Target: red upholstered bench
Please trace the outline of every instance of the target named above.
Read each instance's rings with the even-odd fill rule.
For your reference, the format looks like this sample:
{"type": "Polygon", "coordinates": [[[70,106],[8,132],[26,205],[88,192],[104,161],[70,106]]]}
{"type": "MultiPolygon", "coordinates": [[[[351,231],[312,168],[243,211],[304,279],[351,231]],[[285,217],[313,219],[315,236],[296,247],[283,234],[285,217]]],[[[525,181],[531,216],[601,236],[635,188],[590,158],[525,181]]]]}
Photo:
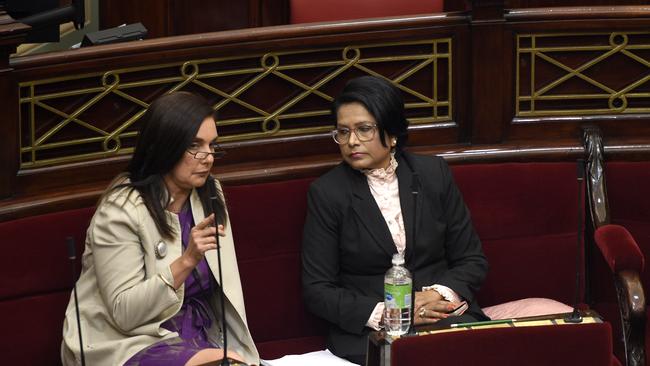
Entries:
{"type": "MultiPolygon", "coordinates": [[[[650,258],[650,189],[648,185],[650,181],[650,162],[608,162],[605,166],[605,171],[607,187],[607,192],[611,216],[611,222],[625,227],[632,235],[646,258],[650,258]]],[[[646,295],[650,293],[650,269],[640,275],[646,295]]]]}
{"type": "MultiPolygon", "coordinates": [[[[249,325],[262,357],[266,359],[278,358],[286,354],[302,353],[324,349],[326,329],[324,322],[307,313],[302,303],[300,275],[300,249],[308,185],[314,179],[302,179],[279,182],[228,187],[224,188],[235,238],[249,325]]],[[[92,207],[31,217],[0,223],[1,250],[6,268],[0,278],[0,322],[12,332],[4,332],[0,337],[3,364],[18,365],[25,364],[58,365],[64,312],[70,297],[72,279],[71,264],[67,257],[65,238],[72,235],[76,240],[78,257],[76,262],[77,278],[87,229],[94,211],[92,207]]]]}
{"type": "MultiPolygon", "coordinates": [[[[490,265],[487,281],[479,295],[481,305],[486,306],[526,297],[548,297],[570,304],[573,298],[576,240],[577,187],[574,179],[575,167],[573,163],[513,163],[509,164],[482,164],[452,166],[453,173],[471,212],[475,226],[482,239],[490,265]]],[[[300,279],[300,250],[303,224],[306,211],[306,194],[312,178],[246,185],[225,185],[224,189],[233,228],[250,329],[263,358],[272,359],[287,354],[308,352],[324,348],[327,328],[323,322],[307,312],[302,302],[300,279]]],[[[3,332],[0,341],[3,348],[2,357],[5,364],[32,364],[55,365],[59,363],[59,349],[64,309],[69,299],[71,274],[64,243],[65,236],[74,235],[80,252],[93,208],[85,208],[0,223],[1,248],[7,267],[0,279],[0,321],[12,332],[3,332]]]]}
{"type": "Polygon", "coordinates": [[[73,277],[65,240],[66,236],[74,236],[77,245],[76,280],[80,270],[80,253],[82,252],[87,228],[94,210],[93,208],[82,208],[26,218],[0,223],[0,248],[3,270],[0,276],[0,323],[5,329],[0,336],[0,359],[4,365],[60,365],[60,349],[64,313],[69,300],[73,277]]]}
{"type": "Polygon", "coordinates": [[[302,300],[301,279],[301,259],[300,255],[303,225],[305,220],[307,191],[313,178],[239,186],[225,186],[224,191],[229,211],[237,253],[239,269],[242,282],[249,327],[263,359],[274,359],[289,354],[303,353],[325,349],[326,324],[307,312],[302,300]]]}
{"type": "MultiPolygon", "coordinates": [[[[455,179],[464,197],[490,266],[487,279],[478,296],[479,303],[484,307],[524,298],[535,297],[550,298],[572,306],[574,301],[577,246],[577,221],[578,189],[576,177],[576,164],[570,163],[513,163],[462,165],[452,166],[455,179]]],[[[584,268],[581,269],[581,293],[584,289],[584,268]]]]}

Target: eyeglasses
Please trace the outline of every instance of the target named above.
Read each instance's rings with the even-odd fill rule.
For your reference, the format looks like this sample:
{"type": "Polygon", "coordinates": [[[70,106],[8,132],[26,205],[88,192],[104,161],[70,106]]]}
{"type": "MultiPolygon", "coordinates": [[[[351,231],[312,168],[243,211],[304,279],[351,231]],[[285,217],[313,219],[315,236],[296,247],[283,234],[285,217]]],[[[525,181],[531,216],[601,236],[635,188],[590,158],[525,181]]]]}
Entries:
{"type": "Polygon", "coordinates": [[[374,137],[377,126],[376,124],[362,125],[352,129],[346,128],[339,128],[332,131],[332,136],[334,140],[337,144],[344,144],[348,143],[351,133],[355,134],[359,141],[366,142],[372,140],[374,137]]]}
{"type": "Polygon", "coordinates": [[[212,155],[214,159],[220,159],[226,155],[226,151],[221,149],[218,144],[211,144],[209,148],[213,151],[206,152],[204,151],[200,151],[192,148],[185,150],[190,154],[196,159],[202,160],[207,158],[209,154],[212,155]]]}

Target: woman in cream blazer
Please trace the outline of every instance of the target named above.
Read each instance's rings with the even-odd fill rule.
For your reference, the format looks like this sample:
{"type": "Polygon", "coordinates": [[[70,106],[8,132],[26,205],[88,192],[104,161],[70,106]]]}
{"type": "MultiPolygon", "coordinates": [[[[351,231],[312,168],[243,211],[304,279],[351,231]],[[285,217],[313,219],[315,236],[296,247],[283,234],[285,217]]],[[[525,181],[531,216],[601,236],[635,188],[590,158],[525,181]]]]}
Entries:
{"type": "MultiPolygon", "coordinates": [[[[147,111],[134,154],[126,173],[118,177],[101,200],[87,232],[81,275],[77,283],[82,339],[87,365],[122,365],[138,353],[160,342],[174,343],[180,334],[161,326],[180,312],[184,304],[185,282],[201,261],[205,260],[212,274],[218,273],[215,233],[219,227],[223,279],[222,285],[226,297],[225,301],[229,356],[251,364],[259,364],[259,356],[248,329],[232,234],[219,184],[209,175],[212,164],[219,152],[214,141],[217,137],[212,109],[203,99],[189,93],[177,92],[158,99],[147,111]],[[181,223],[177,212],[189,204],[195,225],[184,247],[181,237],[181,223]],[[211,183],[216,187],[219,212],[213,216],[209,196],[211,183]]],[[[217,349],[222,345],[219,291],[217,285],[208,300],[212,321],[206,333],[213,348],[196,352],[190,360],[168,360],[170,365],[190,365],[219,360],[224,354],[217,349]]],[[[80,364],[79,333],[76,319],[74,300],[72,296],[66,312],[63,330],[62,359],[64,365],[80,364]]]]}

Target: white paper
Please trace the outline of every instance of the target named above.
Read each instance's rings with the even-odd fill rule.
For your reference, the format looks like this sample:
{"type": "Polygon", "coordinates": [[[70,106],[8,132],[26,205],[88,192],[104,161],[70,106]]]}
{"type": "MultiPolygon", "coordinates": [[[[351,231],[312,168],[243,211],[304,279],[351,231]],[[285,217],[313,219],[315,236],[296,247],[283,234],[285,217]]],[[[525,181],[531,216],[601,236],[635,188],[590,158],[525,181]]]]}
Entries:
{"type": "Polygon", "coordinates": [[[358,365],[347,360],[337,357],[328,350],[324,350],[322,351],[317,351],[299,355],[287,355],[281,358],[273,360],[262,360],[262,365],[275,366],[303,366],[307,365],[312,366],[358,366],[358,365]]]}

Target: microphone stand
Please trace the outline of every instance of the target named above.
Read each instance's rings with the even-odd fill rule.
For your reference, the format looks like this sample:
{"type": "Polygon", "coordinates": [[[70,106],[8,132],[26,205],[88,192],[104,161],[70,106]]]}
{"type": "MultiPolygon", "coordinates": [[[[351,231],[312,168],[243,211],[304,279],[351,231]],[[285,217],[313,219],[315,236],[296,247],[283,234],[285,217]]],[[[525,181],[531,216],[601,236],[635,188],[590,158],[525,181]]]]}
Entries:
{"type": "Polygon", "coordinates": [[[73,290],[78,331],[80,349],[81,365],[85,366],[85,357],[82,340],[82,334],[79,308],[77,292],[76,285],[76,270],[75,265],[76,255],[76,251],[74,238],[70,236],[66,238],[66,242],[68,251],[68,257],[71,261],[72,275],[73,290]]]}
{"type": "Polygon", "coordinates": [[[214,216],[216,230],[215,235],[217,246],[218,272],[218,277],[220,286],[220,305],[222,313],[221,319],[223,340],[223,348],[224,356],[220,364],[222,366],[230,366],[231,364],[230,360],[227,355],[227,333],[225,301],[225,296],[223,286],[221,252],[217,220],[217,195],[214,181],[208,180],[207,184],[209,185],[210,198],[212,211],[214,216]]]}
{"type": "MultiPolygon", "coordinates": [[[[413,197],[413,216],[412,231],[413,235],[412,244],[412,250],[411,257],[416,260],[415,252],[416,248],[416,244],[417,208],[418,198],[420,187],[419,175],[418,174],[413,167],[405,153],[402,153],[405,161],[411,172],[412,176],[411,193],[413,197]]],[[[414,322],[415,304],[415,273],[416,269],[414,263],[411,275],[412,281],[410,315],[410,327],[408,333],[409,336],[416,335],[414,322]]]]}
{"type": "Polygon", "coordinates": [[[578,219],[577,238],[576,271],[575,295],[573,312],[568,316],[564,318],[564,321],[568,323],[581,323],[583,319],[579,312],[578,307],[580,288],[580,271],[582,238],[582,225],[583,221],[581,205],[582,205],[582,195],[584,175],[584,159],[577,159],[577,172],[578,194],[578,211],[577,215],[578,219]]]}

